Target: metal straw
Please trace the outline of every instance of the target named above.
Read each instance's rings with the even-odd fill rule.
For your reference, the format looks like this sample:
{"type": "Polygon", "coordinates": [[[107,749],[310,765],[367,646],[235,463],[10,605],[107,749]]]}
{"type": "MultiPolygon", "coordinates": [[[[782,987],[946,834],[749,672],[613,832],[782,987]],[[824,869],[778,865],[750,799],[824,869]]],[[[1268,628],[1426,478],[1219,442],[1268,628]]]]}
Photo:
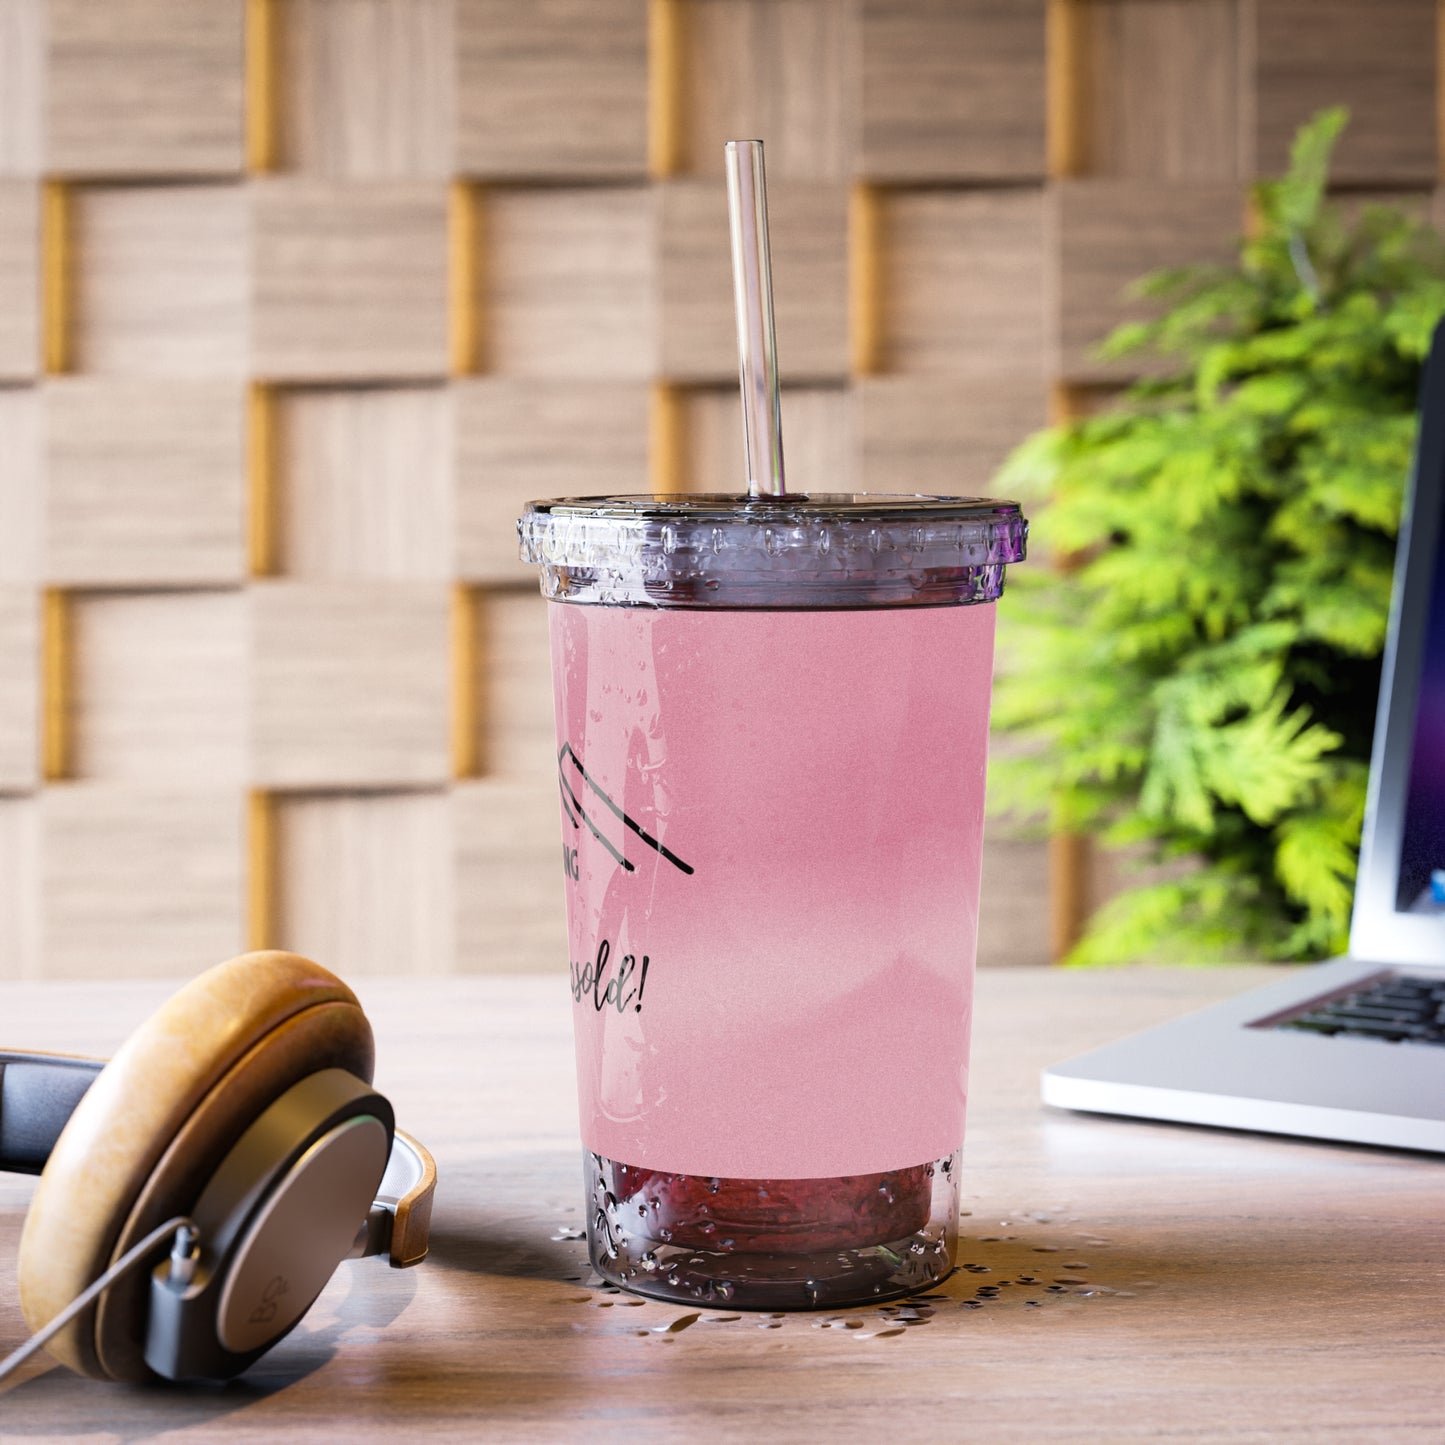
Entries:
{"type": "Polygon", "coordinates": [[[785,492],[780,409],[762,142],[757,140],[727,141],[725,149],[748,490],[751,496],[782,496],[785,492]]]}

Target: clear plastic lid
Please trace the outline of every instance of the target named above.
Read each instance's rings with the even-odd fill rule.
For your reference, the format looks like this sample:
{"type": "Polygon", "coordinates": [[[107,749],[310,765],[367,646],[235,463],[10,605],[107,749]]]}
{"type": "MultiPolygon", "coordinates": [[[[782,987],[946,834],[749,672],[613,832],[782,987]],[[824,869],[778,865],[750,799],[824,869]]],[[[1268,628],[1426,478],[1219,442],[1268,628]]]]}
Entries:
{"type": "Polygon", "coordinates": [[[518,524],[521,558],[540,567],[543,594],[555,600],[587,604],[690,608],[853,608],[956,605],[994,601],[1003,591],[1006,564],[1024,560],[1028,525],[1015,501],[926,495],[819,493],[756,497],[720,494],[570,498],[528,503],[518,524]]]}

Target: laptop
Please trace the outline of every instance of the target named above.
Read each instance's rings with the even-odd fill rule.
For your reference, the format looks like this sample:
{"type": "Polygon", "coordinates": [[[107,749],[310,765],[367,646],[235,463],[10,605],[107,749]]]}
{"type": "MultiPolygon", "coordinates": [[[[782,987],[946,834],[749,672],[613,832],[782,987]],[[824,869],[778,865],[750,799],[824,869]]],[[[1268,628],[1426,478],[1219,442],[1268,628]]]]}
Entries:
{"type": "Polygon", "coordinates": [[[1419,432],[1401,524],[1348,954],[1324,964],[1282,971],[1279,981],[1051,1067],[1041,1076],[1044,1103],[1070,1109],[1445,1153],[1445,324],[1436,329],[1422,381],[1419,432]]]}

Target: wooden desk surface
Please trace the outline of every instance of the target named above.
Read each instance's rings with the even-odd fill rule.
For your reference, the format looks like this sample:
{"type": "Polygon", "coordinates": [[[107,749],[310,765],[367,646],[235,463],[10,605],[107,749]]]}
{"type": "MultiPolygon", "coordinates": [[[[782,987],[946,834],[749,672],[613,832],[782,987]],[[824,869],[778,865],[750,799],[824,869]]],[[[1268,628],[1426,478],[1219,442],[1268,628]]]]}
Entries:
{"type": "MultiPolygon", "coordinates": [[[[0,1399],[0,1440],[347,1442],[414,1438],[506,1441],[847,1440],[1012,1442],[1445,1440],[1445,1163],[1419,1155],[1046,1112],[1037,1101],[1041,1065],[1261,981],[1266,969],[1082,974],[1007,969],[981,975],[965,1178],[963,1259],[991,1269],[951,1278],[928,1321],[905,1325],[876,1307],[851,1312],[861,1327],[825,1327],[815,1316],[702,1318],[679,1330],[684,1308],[605,1293],[591,1283],[583,1245],[566,1237],[582,1223],[567,994],[561,978],[362,980],[357,986],[379,1032],[379,1077],[405,1126],[433,1148],[441,1171],[431,1260],[401,1273],[372,1260],[345,1265],[301,1327],[241,1381],[222,1389],[128,1389],[92,1384],[36,1362],[0,1399]],[[969,1309],[977,1287],[1020,1277],[991,1302],[969,1309]]],[[[165,985],[0,985],[0,1028],[6,1044],[105,1052],[166,992],[165,985]]],[[[0,1178],[0,1354],[20,1341],[13,1254],[32,1182],[0,1178]]]]}

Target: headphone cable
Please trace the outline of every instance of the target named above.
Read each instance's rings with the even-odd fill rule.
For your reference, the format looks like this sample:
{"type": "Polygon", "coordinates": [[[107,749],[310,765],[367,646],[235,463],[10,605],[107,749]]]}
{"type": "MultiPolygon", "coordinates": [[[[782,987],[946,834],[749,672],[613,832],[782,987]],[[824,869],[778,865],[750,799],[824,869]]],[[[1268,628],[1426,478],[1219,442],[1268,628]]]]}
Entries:
{"type": "Polygon", "coordinates": [[[156,1228],[128,1251],[27,1341],[0,1362],[0,1382],[4,1380],[70,1323],[107,1288],[141,1261],[170,1236],[176,1236],[171,1258],[173,1276],[179,1276],[178,1282],[188,1282],[195,1261],[197,1229],[193,1220],[186,1216],[176,1216],[156,1228]]]}

